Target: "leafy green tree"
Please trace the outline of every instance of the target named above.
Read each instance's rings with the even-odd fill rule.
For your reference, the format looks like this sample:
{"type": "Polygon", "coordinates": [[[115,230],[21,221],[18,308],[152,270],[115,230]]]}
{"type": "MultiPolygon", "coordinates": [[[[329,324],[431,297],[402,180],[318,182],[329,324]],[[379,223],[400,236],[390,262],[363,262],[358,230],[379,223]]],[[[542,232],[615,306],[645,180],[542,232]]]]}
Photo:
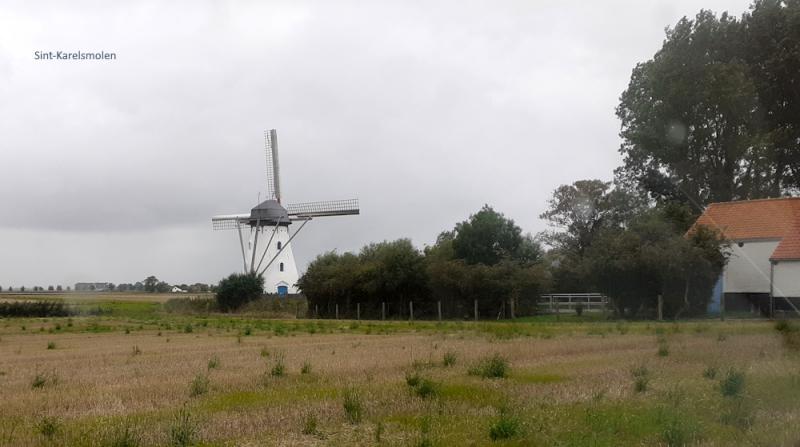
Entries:
{"type": "MultiPolygon", "coordinates": [[[[144,291],[151,293],[153,293],[157,291],[157,287],[159,283],[159,280],[154,276],[148,276],[144,281],[143,287],[144,291]]],[[[137,283],[137,285],[139,284],[141,283],[137,283]]]]}
{"type": "Polygon", "coordinates": [[[234,273],[221,280],[217,289],[216,298],[219,308],[224,311],[232,311],[236,310],[246,303],[259,298],[263,293],[264,277],[251,272],[242,274],[234,273]]]}
{"type": "Polygon", "coordinates": [[[582,265],[587,276],[599,290],[609,296],[618,313],[624,316],[648,316],[653,314],[659,294],[664,298],[665,314],[676,316],[703,313],[711,296],[711,291],[721,272],[727,258],[725,241],[715,230],[701,227],[687,236],[677,230],[659,208],[643,214],[626,229],[604,229],[586,253],[582,265]]]}
{"type": "Polygon", "coordinates": [[[623,93],[616,113],[622,122],[622,145],[620,151],[624,158],[624,165],[617,171],[619,176],[644,188],[656,199],[687,202],[699,211],[702,205],[713,202],[762,197],[770,194],[768,168],[772,154],[763,152],[758,127],[758,89],[743,55],[745,32],[743,23],[725,12],[719,17],[708,11],[702,11],[692,20],[683,17],[667,34],[664,44],[652,59],[635,67],[628,87],[623,93]]]}
{"type": "Polygon", "coordinates": [[[521,229],[512,221],[486,204],[480,211],[470,216],[468,220],[457,224],[452,234],[452,246],[455,257],[462,259],[468,264],[477,264],[494,265],[506,259],[518,260],[523,257],[527,257],[526,262],[536,262],[542,253],[530,237],[523,236],[521,229]]]}

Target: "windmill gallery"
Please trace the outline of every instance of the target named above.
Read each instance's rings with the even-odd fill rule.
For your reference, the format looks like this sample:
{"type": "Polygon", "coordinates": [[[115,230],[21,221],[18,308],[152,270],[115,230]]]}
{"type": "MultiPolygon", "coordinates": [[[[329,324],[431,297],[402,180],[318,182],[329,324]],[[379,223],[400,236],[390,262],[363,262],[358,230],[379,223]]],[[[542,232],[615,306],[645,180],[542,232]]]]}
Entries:
{"type": "Polygon", "coordinates": [[[296,286],[299,278],[291,243],[309,221],[317,217],[348,215],[357,215],[360,211],[357,199],[310,202],[283,205],[280,182],[280,168],[278,154],[278,142],[276,129],[264,132],[266,165],[267,200],[261,202],[248,213],[212,216],[212,223],[214,230],[237,230],[244,272],[258,274],[264,276],[265,292],[283,295],[298,292],[296,286]],[[294,222],[299,222],[299,227],[291,233],[289,227],[294,222]]]}

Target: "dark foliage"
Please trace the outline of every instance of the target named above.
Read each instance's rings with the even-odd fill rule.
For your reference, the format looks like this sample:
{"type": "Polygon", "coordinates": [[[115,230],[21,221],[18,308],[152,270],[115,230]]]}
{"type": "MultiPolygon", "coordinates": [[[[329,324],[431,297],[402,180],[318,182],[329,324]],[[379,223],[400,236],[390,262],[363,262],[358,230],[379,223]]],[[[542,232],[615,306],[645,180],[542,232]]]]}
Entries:
{"type": "Polygon", "coordinates": [[[221,280],[217,289],[216,298],[220,310],[225,311],[230,311],[239,309],[242,305],[259,298],[263,293],[264,278],[260,275],[253,273],[240,274],[234,273],[222,280],[221,280]]]}
{"type": "Polygon", "coordinates": [[[0,302],[0,317],[59,317],[73,315],[70,310],[62,301],[12,301],[10,302],[0,302]]]}

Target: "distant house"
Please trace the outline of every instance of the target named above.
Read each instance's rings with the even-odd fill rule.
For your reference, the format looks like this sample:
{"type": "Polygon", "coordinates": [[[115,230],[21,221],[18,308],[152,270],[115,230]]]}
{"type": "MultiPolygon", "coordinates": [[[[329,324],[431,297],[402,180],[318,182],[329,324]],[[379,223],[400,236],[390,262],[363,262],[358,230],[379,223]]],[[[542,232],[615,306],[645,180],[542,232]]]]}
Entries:
{"type": "Polygon", "coordinates": [[[716,291],[714,302],[724,304],[726,310],[751,310],[760,309],[762,313],[771,314],[775,309],[800,313],[800,225],[800,197],[727,202],[710,204],[694,225],[703,225],[719,230],[731,243],[731,256],[724,270],[716,291]]]}
{"type": "Polygon", "coordinates": [[[187,293],[187,291],[180,288],[181,287],[173,286],[171,289],[171,293],[187,293]]]}
{"type": "Polygon", "coordinates": [[[96,292],[106,291],[110,290],[110,284],[103,282],[94,282],[90,283],[76,283],[74,289],[76,291],[98,291],[96,292]]]}

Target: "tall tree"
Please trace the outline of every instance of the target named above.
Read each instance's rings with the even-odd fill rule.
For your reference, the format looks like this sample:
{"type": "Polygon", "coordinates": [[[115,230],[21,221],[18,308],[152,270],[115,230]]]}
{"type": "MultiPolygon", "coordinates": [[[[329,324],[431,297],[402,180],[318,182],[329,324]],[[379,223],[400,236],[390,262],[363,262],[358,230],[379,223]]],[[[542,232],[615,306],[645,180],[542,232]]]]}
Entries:
{"type": "Polygon", "coordinates": [[[627,90],[623,94],[616,112],[622,123],[621,136],[623,140],[620,150],[624,158],[624,164],[618,171],[619,176],[640,185],[658,199],[676,200],[691,204],[698,212],[703,205],[711,202],[762,197],[770,194],[769,182],[763,181],[770,173],[762,151],[757,128],[759,108],[757,90],[742,52],[744,39],[743,24],[724,12],[719,18],[709,11],[702,11],[692,20],[684,18],[668,31],[663,46],[652,59],[635,67],[627,90]]]}
{"type": "Polygon", "coordinates": [[[456,257],[463,260],[468,264],[477,264],[494,265],[504,260],[518,260],[521,256],[538,258],[537,247],[530,238],[523,236],[521,228],[516,225],[512,219],[508,219],[501,213],[497,212],[487,204],[481,210],[470,216],[468,220],[457,224],[453,233],[452,246],[456,257]]]}

